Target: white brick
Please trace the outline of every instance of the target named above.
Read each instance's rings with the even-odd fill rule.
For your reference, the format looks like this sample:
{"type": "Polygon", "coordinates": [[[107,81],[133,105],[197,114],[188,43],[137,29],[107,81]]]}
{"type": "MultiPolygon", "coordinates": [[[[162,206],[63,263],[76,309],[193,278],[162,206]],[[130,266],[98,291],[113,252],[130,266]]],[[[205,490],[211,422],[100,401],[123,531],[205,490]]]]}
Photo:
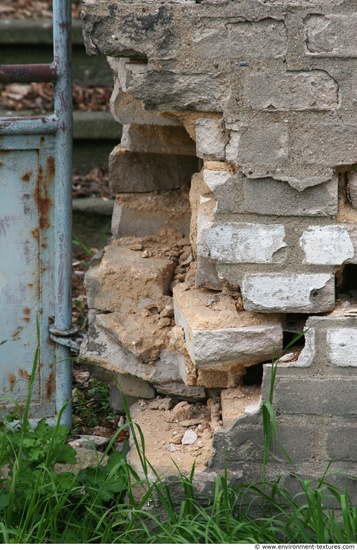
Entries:
{"type": "Polygon", "coordinates": [[[335,304],[334,285],[334,277],[329,274],[295,274],[279,275],[258,274],[256,275],[248,275],[243,279],[242,291],[244,306],[247,310],[265,312],[269,311],[292,312],[318,312],[329,311],[333,309],[335,304]]]}
{"type": "Polygon", "coordinates": [[[308,230],[304,232],[300,240],[300,245],[305,254],[304,263],[315,265],[339,265],[354,257],[354,249],[352,241],[345,226],[341,225],[333,226],[309,226],[308,230]]]}
{"type": "Polygon", "coordinates": [[[202,119],[201,118],[196,120],[195,126],[196,136],[196,153],[199,158],[211,160],[223,160],[225,157],[225,147],[227,142],[227,138],[222,127],[221,121],[213,118],[202,119]]]}
{"type": "Polygon", "coordinates": [[[330,359],[332,364],[339,367],[357,367],[357,329],[347,328],[338,329],[334,328],[327,331],[327,343],[330,359]]]}
{"type": "Polygon", "coordinates": [[[273,225],[242,223],[232,223],[228,224],[215,224],[201,233],[199,237],[203,238],[208,248],[210,257],[222,263],[280,263],[284,261],[286,257],[286,244],[284,241],[285,233],[284,226],[277,224],[273,225]]]}

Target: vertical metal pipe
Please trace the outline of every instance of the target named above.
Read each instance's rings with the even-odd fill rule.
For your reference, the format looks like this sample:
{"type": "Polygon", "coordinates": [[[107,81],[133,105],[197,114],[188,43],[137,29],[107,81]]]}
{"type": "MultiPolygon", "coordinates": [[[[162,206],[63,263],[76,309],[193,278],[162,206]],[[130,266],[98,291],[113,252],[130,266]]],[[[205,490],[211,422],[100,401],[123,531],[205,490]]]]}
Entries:
{"type": "MultiPolygon", "coordinates": [[[[72,229],[72,67],[71,50],[72,46],[71,27],[71,0],[53,0],[53,39],[54,59],[57,69],[57,79],[55,85],[54,112],[58,121],[58,129],[56,139],[55,211],[55,328],[60,331],[69,331],[72,326],[72,290],[71,283],[72,229]]],[[[56,367],[57,405],[57,411],[71,398],[71,374],[72,368],[69,348],[58,346],[59,355],[56,367]]],[[[71,406],[68,406],[61,422],[67,425],[71,425],[71,406]]]]}

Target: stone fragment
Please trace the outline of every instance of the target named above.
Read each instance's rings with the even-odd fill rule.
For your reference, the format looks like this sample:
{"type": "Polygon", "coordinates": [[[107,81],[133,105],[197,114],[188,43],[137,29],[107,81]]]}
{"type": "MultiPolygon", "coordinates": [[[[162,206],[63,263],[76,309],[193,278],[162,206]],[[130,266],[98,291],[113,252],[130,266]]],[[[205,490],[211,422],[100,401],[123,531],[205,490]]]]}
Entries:
{"type": "Polygon", "coordinates": [[[172,443],[171,443],[167,445],[167,450],[170,452],[175,452],[177,449],[176,445],[172,443]]]}
{"type": "Polygon", "coordinates": [[[142,258],[140,251],[132,250],[128,247],[113,242],[105,248],[100,262],[93,263],[85,278],[85,285],[87,293],[88,305],[90,309],[94,308],[98,310],[107,311],[119,310],[124,311],[131,311],[136,309],[140,301],[147,297],[156,300],[162,295],[168,293],[170,283],[172,279],[174,270],[174,263],[168,259],[154,258],[142,258]]]}
{"type": "Polygon", "coordinates": [[[193,414],[192,410],[192,406],[188,403],[184,401],[180,401],[172,410],[165,413],[165,419],[169,422],[179,422],[183,420],[187,420],[192,418],[193,414]]]}
{"type": "Polygon", "coordinates": [[[138,153],[132,152],[119,145],[111,152],[109,159],[109,175],[111,190],[114,193],[131,193],[140,192],[145,193],[153,191],[176,189],[181,188],[184,183],[189,184],[192,176],[198,169],[198,158],[185,155],[169,155],[158,153],[138,153]]]}
{"type": "Polygon", "coordinates": [[[196,401],[197,400],[202,400],[206,398],[206,394],[204,388],[198,387],[187,387],[184,383],[176,382],[169,382],[171,383],[159,384],[154,383],[154,387],[158,393],[170,396],[177,396],[182,398],[196,401]]]}
{"type": "Polygon", "coordinates": [[[198,437],[194,430],[187,430],[184,434],[184,435],[182,439],[182,444],[185,445],[192,445],[197,441],[198,437]]]}
{"type": "Polygon", "coordinates": [[[225,156],[225,147],[228,139],[223,129],[221,120],[213,118],[198,118],[195,125],[197,156],[202,159],[219,160],[224,160],[225,156]]]}
{"type": "Polygon", "coordinates": [[[352,241],[346,227],[342,225],[325,225],[323,226],[309,226],[307,230],[303,233],[300,239],[300,245],[304,252],[305,256],[303,262],[307,264],[318,265],[339,265],[354,257],[355,253],[352,241]]]}
{"type": "Polygon", "coordinates": [[[244,306],[247,310],[259,312],[299,312],[308,313],[330,311],[334,308],[335,302],[335,297],[334,278],[331,274],[321,273],[314,274],[254,274],[245,276],[243,280],[242,291],[244,306]]]}
{"type": "Polygon", "coordinates": [[[187,192],[183,190],[173,190],[168,192],[164,191],[157,193],[119,194],[116,198],[114,205],[112,220],[112,233],[114,238],[118,238],[128,236],[135,236],[139,237],[147,235],[152,235],[158,232],[163,226],[169,222],[171,226],[185,236],[188,236],[191,216],[187,192]]]}
{"type": "Polygon", "coordinates": [[[271,357],[272,349],[280,349],[282,342],[282,329],[281,320],[276,315],[256,315],[246,311],[238,311],[233,297],[204,289],[196,289],[186,290],[185,285],[177,285],[174,289],[174,306],[176,323],[184,329],[186,344],[192,361],[196,367],[213,366],[227,364],[235,367],[251,365],[265,360],[271,357]]]}
{"type": "Polygon", "coordinates": [[[278,224],[240,223],[233,222],[224,224],[214,223],[205,229],[200,231],[197,236],[198,240],[197,247],[199,251],[203,250],[199,239],[203,239],[207,248],[208,256],[213,259],[222,263],[282,263],[286,258],[287,251],[286,249],[284,225],[278,224]]]}

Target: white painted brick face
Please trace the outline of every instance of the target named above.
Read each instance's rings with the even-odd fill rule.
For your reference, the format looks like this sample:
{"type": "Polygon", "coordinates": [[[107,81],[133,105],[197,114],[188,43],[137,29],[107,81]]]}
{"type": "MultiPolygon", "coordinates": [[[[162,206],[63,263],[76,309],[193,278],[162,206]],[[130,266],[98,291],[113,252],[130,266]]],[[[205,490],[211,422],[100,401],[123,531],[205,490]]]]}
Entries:
{"type": "Polygon", "coordinates": [[[305,231],[300,239],[300,245],[305,254],[304,263],[314,265],[339,265],[354,257],[354,249],[352,241],[345,226],[339,225],[334,226],[311,226],[305,231]]]}
{"type": "Polygon", "coordinates": [[[266,275],[259,274],[255,275],[248,275],[243,279],[242,292],[244,305],[247,310],[265,312],[269,311],[294,312],[319,312],[332,310],[334,306],[334,285],[333,277],[328,274],[303,274],[281,275],[266,275]]]}
{"type": "Polygon", "coordinates": [[[210,257],[223,263],[280,263],[284,261],[286,257],[286,243],[284,242],[285,232],[284,226],[279,224],[273,225],[242,223],[232,223],[228,224],[215,224],[201,233],[201,238],[203,238],[207,246],[210,257]]]}
{"type": "Polygon", "coordinates": [[[335,328],[327,331],[327,343],[329,356],[332,364],[338,367],[357,367],[357,329],[349,328],[343,328],[339,329],[335,328]]]}

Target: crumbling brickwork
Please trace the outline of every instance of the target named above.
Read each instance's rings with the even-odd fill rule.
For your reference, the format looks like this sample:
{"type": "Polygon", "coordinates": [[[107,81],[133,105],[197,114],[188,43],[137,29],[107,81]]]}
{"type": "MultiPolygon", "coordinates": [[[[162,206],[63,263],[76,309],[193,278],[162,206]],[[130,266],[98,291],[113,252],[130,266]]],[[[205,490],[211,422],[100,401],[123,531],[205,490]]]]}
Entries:
{"type": "MultiPolygon", "coordinates": [[[[132,376],[126,392],[133,400],[163,395],[208,404],[212,414],[220,402],[221,426],[213,433],[213,451],[202,467],[208,476],[226,466],[233,478],[255,479],[261,472],[262,428],[260,406],[268,391],[271,367],[266,362],[281,351],[285,342],[306,328],[304,349],[294,349],[280,363],[274,397],[282,442],[300,470],[313,475],[323,472],[328,459],[336,458],[338,470],[356,472],[356,404],[357,178],[357,71],[357,0],[152,0],[144,2],[139,0],[83,0],[84,35],[88,54],[107,56],[113,71],[115,86],[110,108],[115,119],[123,125],[123,139],[110,156],[110,183],[117,198],[113,218],[113,240],[93,264],[86,281],[91,315],[89,332],[81,350],[83,361],[116,373],[119,380],[132,376]],[[249,372],[264,372],[261,390],[255,391],[260,381],[253,378],[250,394],[245,383],[249,372]]],[[[272,473],[287,474],[288,468],[277,448],[272,473]]]]}

